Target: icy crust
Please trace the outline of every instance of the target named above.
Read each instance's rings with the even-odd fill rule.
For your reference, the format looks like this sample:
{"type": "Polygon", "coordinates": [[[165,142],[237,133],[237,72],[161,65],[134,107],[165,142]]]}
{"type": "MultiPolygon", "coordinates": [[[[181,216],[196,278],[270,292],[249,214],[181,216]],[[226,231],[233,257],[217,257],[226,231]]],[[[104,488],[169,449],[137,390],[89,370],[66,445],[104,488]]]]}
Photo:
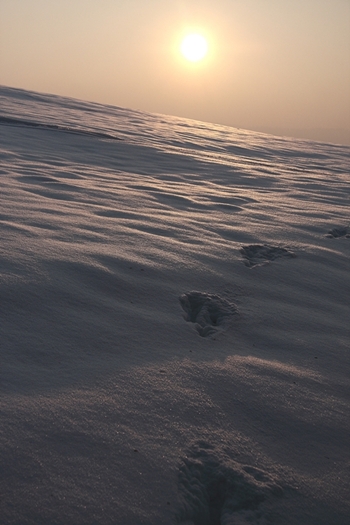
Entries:
{"type": "Polygon", "coordinates": [[[282,138],[177,118],[150,114],[2,87],[0,91],[0,231],[0,350],[1,354],[0,523],[6,525],[115,525],[247,525],[345,525],[349,515],[349,344],[350,336],[349,147],[282,138]]]}

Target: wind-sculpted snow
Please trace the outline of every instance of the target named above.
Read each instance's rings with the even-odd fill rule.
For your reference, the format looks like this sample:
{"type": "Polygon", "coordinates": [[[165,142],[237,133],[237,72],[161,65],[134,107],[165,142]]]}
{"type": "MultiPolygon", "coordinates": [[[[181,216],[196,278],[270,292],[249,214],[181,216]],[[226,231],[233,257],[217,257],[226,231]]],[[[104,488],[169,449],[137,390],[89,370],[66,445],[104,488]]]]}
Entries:
{"type": "Polygon", "coordinates": [[[228,127],[0,87],[0,382],[1,398],[0,473],[0,525],[91,525],[95,524],[152,525],[237,525],[343,525],[348,522],[350,484],[348,454],[349,418],[350,176],[349,147],[276,137],[228,127]]]}
{"type": "Polygon", "coordinates": [[[42,130],[55,131],[82,135],[86,135],[99,138],[109,139],[116,140],[117,137],[110,135],[106,133],[102,133],[70,127],[62,126],[54,124],[46,124],[28,120],[24,120],[15,118],[1,117],[0,115],[0,125],[5,125],[25,127],[37,128],[42,130]]]}

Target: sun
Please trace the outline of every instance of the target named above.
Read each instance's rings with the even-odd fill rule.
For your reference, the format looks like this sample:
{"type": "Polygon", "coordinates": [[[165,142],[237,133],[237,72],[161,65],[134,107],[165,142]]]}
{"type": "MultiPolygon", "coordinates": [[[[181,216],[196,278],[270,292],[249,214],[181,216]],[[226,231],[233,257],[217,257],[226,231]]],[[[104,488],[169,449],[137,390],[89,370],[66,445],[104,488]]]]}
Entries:
{"type": "Polygon", "coordinates": [[[188,60],[192,62],[197,62],[203,59],[207,55],[208,51],[208,43],[205,37],[200,34],[196,33],[191,33],[186,36],[182,41],[181,46],[181,52],[184,57],[188,60]]]}

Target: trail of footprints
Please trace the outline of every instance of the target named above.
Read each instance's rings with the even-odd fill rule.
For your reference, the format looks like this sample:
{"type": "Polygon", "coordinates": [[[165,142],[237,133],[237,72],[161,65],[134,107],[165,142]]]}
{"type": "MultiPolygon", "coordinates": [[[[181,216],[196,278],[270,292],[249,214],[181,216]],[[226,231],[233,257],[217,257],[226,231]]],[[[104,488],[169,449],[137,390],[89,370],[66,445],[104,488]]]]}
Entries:
{"type": "MultiPolygon", "coordinates": [[[[184,317],[186,321],[194,324],[198,334],[202,337],[207,337],[214,336],[217,332],[225,330],[229,325],[230,321],[233,316],[238,314],[237,306],[216,294],[212,294],[195,291],[191,291],[179,296],[180,303],[184,311],[184,317]]],[[[295,257],[294,253],[283,247],[276,247],[265,245],[249,245],[241,248],[241,253],[247,266],[251,268],[255,266],[260,265],[280,257],[295,257]]]]}
{"type": "MultiPolygon", "coordinates": [[[[200,442],[193,446],[182,460],[179,472],[179,489],[180,505],[177,515],[177,524],[182,525],[224,525],[252,523],[256,525],[267,525],[266,517],[261,509],[265,500],[283,496],[283,490],[268,473],[251,466],[240,464],[206,442],[200,442]]],[[[184,311],[185,320],[194,324],[200,337],[208,337],[226,329],[232,317],[238,314],[237,306],[218,295],[194,291],[180,295],[179,301],[184,311]]],[[[256,244],[243,246],[240,251],[245,264],[250,268],[268,263],[278,258],[293,258],[297,256],[286,247],[256,244]]],[[[327,238],[350,238],[350,227],[329,230],[327,238]]]]}
{"type": "MultiPolygon", "coordinates": [[[[235,305],[222,298],[218,295],[195,291],[191,291],[180,296],[179,300],[184,312],[184,317],[186,321],[194,324],[198,334],[202,337],[209,337],[214,335],[219,331],[223,331],[228,327],[230,320],[233,316],[238,314],[238,309],[235,305]]],[[[252,268],[266,264],[279,258],[295,258],[296,254],[287,247],[255,244],[251,245],[242,246],[240,250],[244,263],[247,267],[252,268]]],[[[329,230],[326,236],[330,238],[350,238],[350,226],[346,227],[339,227],[329,230]]]]}

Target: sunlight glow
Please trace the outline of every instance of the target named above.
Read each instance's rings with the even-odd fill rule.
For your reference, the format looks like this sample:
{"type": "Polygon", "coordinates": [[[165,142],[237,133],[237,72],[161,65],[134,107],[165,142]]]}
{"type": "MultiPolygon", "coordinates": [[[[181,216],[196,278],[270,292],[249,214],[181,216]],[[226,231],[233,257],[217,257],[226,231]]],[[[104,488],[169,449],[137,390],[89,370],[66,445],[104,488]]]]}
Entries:
{"type": "Polygon", "coordinates": [[[196,62],[204,58],[208,51],[208,44],[206,39],[202,35],[195,33],[187,35],[182,41],[181,46],[181,52],[186,59],[192,62],[196,62]]]}

